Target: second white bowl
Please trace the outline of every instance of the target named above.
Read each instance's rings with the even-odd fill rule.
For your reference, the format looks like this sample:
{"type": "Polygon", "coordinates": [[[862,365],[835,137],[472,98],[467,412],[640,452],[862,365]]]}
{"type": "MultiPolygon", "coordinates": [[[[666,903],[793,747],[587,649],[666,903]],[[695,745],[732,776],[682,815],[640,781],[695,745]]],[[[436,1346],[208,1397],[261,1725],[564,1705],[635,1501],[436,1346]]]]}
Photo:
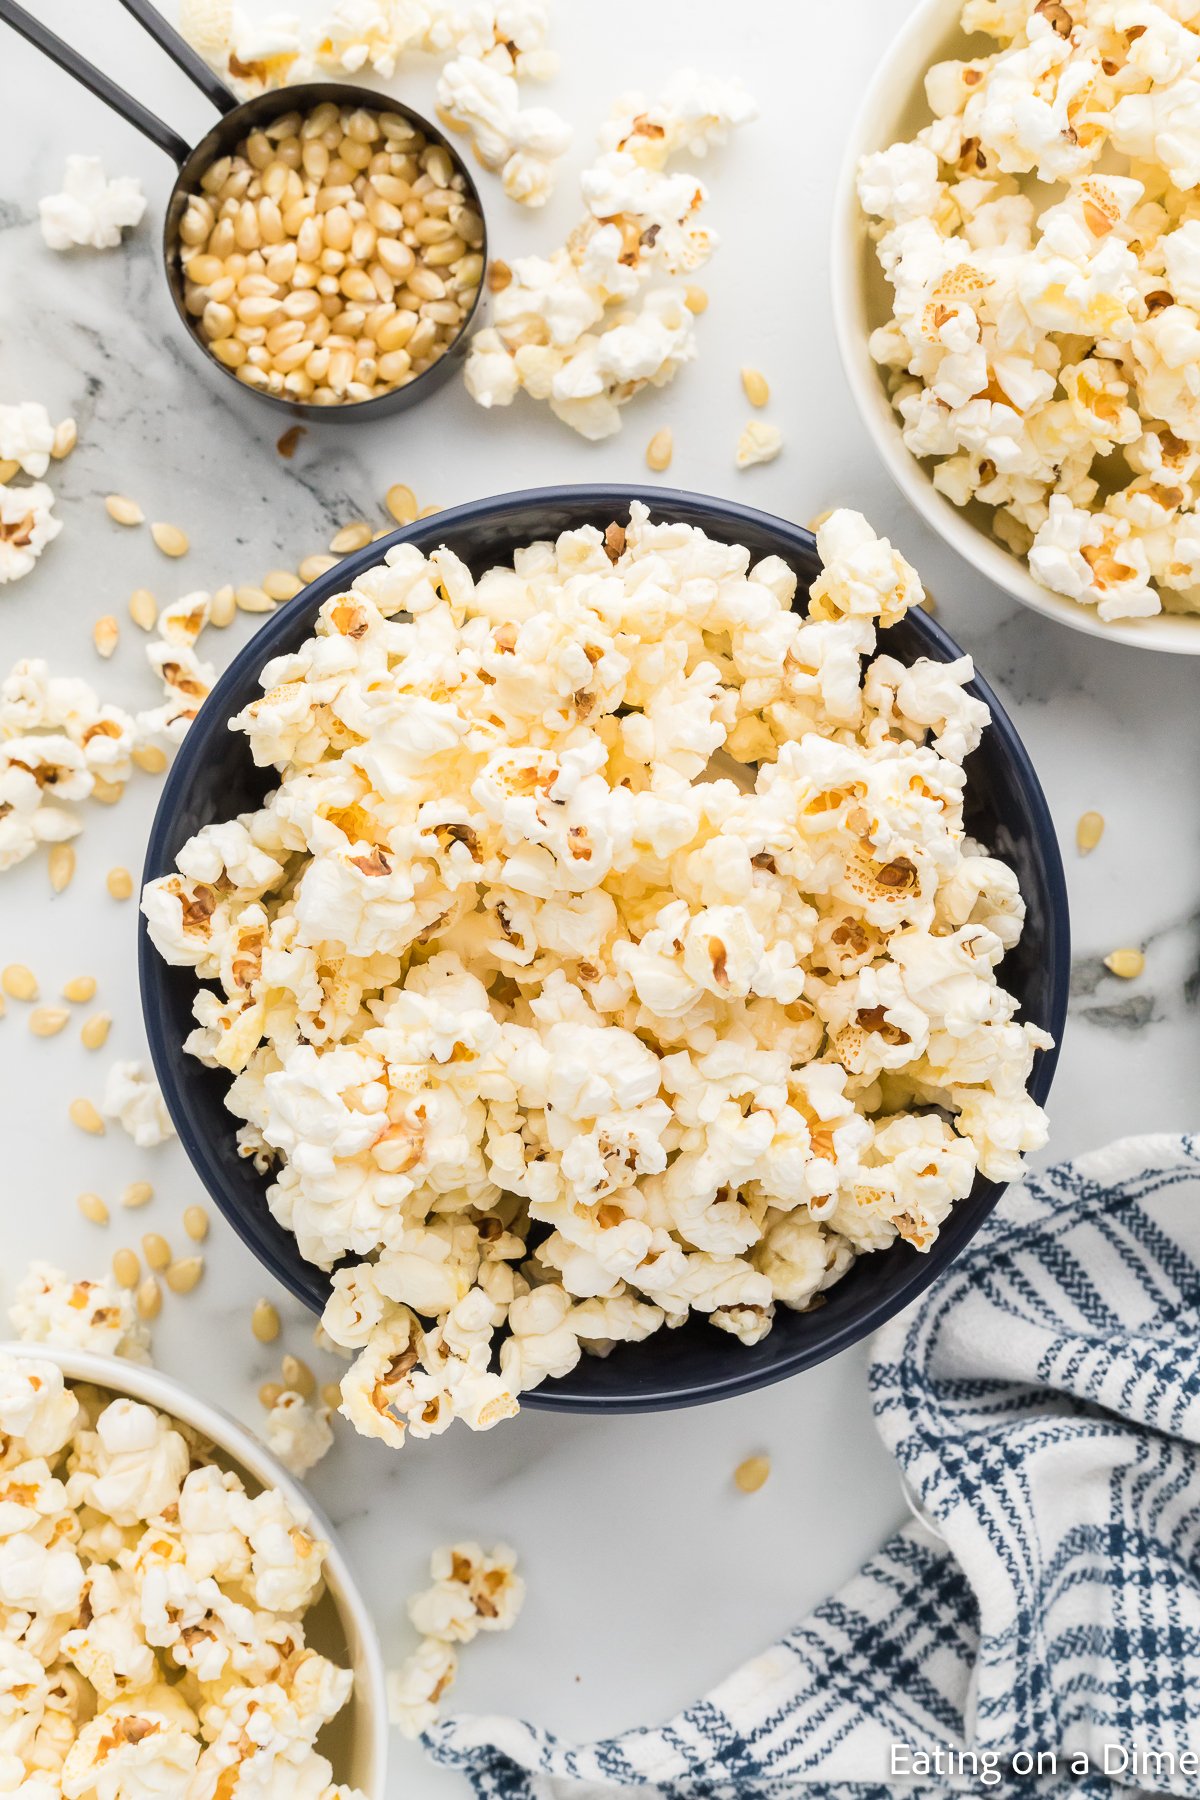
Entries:
{"type": "Polygon", "coordinates": [[[856,405],[880,455],[896,483],[927,523],[979,572],[1027,606],[1072,628],[1107,640],[1165,652],[1200,655],[1200,616],[1163,613],[1147,619],[1103,623],[1093,609],[1047,589],[1034,579],[1025,561],[1004,548],[989,527],[990,508],[959,509],[933,486],[930,466],[917,460],[903,442],[901,421],[891,404],[882,372],[867,349],[870,332],[890,318],[890,290],[879,267],[855,189],[859,158],[911,135],[931,118],[922,82],[929,65],[946,58],[987,54],[996,48],[990,37],[965,35],[960,25],[961,0],[920,0],[887,52],[865,94],[852,131],[835,198],[831,263],[835,323],[841,358],[856,405]]]}
{"type": "Polygon", "coordinates": [[[252,1489],[277,1488],[301,1517],[309,1516],[329,1547],[325,1562],[325,1594],[305,1619],[306,1642],[353,1672],[355,1688],[348,1704],[323,1732],[318,1746],[334,1765],[335,1779],[359,1789],[371,1800],[385,1800],[388,1724],[383,1660],[375,1628],[330,1524],[297,1482],[250,1433],[219,1409],[199,1399],[161,1372],[143,1365],[51,1345],[0,1342],[0,1352],[24,1360],[54,1361],[67,1379],[140,1401],[190,1426],[211,1442],[218,1459],[246,1477],[252,1489]]]}

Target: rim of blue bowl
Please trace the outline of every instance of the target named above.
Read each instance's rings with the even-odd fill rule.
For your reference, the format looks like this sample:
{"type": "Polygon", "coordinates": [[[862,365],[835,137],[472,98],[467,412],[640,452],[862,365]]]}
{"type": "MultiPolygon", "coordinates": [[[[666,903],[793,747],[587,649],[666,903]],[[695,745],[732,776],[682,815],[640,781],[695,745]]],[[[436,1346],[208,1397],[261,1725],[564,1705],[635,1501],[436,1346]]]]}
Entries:
{"type": "MultiPolygon", "coordinates": [[[[425,553],[446,541],[531,507],[577,507],[590,521],[601,526],[641,502],[657,517],[698,525],[721,541],[736,542],[747,532],[772,536],[780,555],[814,556],[816,536],[807,528],[738,502],[667,487],[599,483],[520,489],[450,508],[405,526],[351,554],[277,610],[235,656],[202,705],[166,777],[148,839],[141,884],[173,870],[180,841],[172,830],[179,803],[193,781],[209,735],[261,690],[258,678],[267,661],[294,648],[308,635],[319,607],[383,560],[389,548],[412,542],[425,553]]],[[[743,1347],[730,1338],[728,1371],[684,1387],[641,1380],[627,1393],[589,1392],[568,1375],[523,1394],[521,1405],[548,1411],[631,1413],[671,1409],[725,1399],[786,1379],[845,1351],[913,1302],[949,1267],[981,1227],[1009,1184],[977,1178],[970,1195],[955,1204],[929,1251],[918,1254],[896,1244],[859,1262],[909,1255],[907,1272],[884,1297],[814,1338],[802,1338],[764,1367],[738,1367],[743,1347]]],[[[1037,1021],[1052,1035],[1053,1048],[1036,1052],[1028,1092],[1041,1105],[1049,1094],[1061,1048],[1070,981],[1070,923],[1064,866],[1048,804],[1028,753],[1010,718],[988,682],[977,673],[967,689],[990,708],[990,745],[1001,748],[1012,791],[1019,795],[1032,821],[1044,879],[1042,924],[1052,973],[1047,1019],[1037,1021]]],[[[231,1197],[205,1140],[194,1128],[178,1076],[189,1060],[181,1044],[168,1039],[158,998],[170,969],[150,943],[145,917],[138,911],[139,988],[149,1049],[162,1094],[190,1164],[221,1212],[259,1263],[309,1309],[319,1313],[328,1273],[308,1263],[298,1275],[262,1244],[240,1203],[231,1197]]],[[[915,610],[904,621],[922,642],[922,653],[949,662],[966,653],[930,614],[915,610]]]]}

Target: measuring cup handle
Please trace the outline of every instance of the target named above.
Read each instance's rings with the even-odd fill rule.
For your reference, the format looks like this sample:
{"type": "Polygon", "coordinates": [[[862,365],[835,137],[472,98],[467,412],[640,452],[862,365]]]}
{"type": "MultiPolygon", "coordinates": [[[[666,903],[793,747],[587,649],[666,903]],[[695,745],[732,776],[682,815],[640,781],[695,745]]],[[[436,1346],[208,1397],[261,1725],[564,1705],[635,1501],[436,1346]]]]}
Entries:
{"type": "Polygon", "coordinates": [[[155,40],[167,54],[223,115],[239,104],[235,96],[175,28],[170,25],[160,11],[147,0],[120,0],[125,8],[155,40]]]}
{"type": "Polygon", "coordinates": [[[190,146],[180,136],[38,20],[14,0],[0,0],[0,18],[93,94],[167,153],[181,168],[190,153],[190,146]]]}

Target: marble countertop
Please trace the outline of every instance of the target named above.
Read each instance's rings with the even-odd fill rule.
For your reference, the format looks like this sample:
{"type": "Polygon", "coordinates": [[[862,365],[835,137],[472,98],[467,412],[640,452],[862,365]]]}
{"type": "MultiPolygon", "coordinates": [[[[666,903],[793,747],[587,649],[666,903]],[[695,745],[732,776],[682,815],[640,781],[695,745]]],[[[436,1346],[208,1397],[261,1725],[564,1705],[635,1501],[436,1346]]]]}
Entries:
{"type": "MultiPolygon", "coordinates": [[[[1196,794],[1200,736],[1196,663],[1096,641],[1031,614],[986,585],[934,539],[891,487],[852,411],[833,347],[826,251],[832,176],[857,94],[905,8],[901,0],[859,0],[855,10],[749,3],[727,43],[728,8],[710,0],[611,0],[603,9],[559,3],[562,75],[545,96],[577,123],[577,141],[550,210],[521,216],[485,176],[494,250],[504,256],[557,243],[576,211],[575,175],[611,97],[635,84],[649,89],[685,61],[740,74],[761,103],[762,119],[704,168],[722,246],[704,277],[713,303],[700,325],[701,357],[670,389],[638,398],[619,437],[589,446],[526,401],[485,416],[455,383],[424,408],[381,423],[311,429],[290,464],[275,453],[280,422],[205,372],[182,339],[160,267],[157,225],[173,174],[167,160],[19,41],[0,39],[0,399],[35,398],[80,422],[80,447],[53,475],[64,529],[31,578],[0,591],[2,663],[36,654],[130,707],[154,704],[158,693],[130,624],[110,664],[95,657],[90,629],[143,584],[163,599],[295,563],[353,517],[385,521],[381,496],[397,480],[440,505],[552,480],[647,480],[643,449],[658,426],[672,425],[677,450],[668,480],[804,519],[836,502],[858,506],[918,564],[947,624],[998,690],[1034,756],[1065,848],[1075,936],[1074,1000],[1054,1093],[1049,1159],[1080,1152],[1123,1133],[1197,1126],[1200,873],[1196,794]],[[100,152],[110,172],[142,176],[150,215],[120,252],[55,256],[41,243],[36,199],[58,188],[67,152],[100,152]],[[739,475],[732,446],[747,414],[736,371],[747,360],[767,371],[787,449],[775,464],[739,475]],[[101,497],[115,490],[189,531],[193,549],[179,565],[107,519],[101,497]],[[1145,975],[1122,985],[1102,968],[1104,953],[1127,943],[1146,949],[1145,975]],[[1102,847],[1085,861],[1074,852],[1075,819],[1088,807],[1108,820],[1102,847]]],[[[769,1641],[854,1569],[904,1513],[897,1477],[871,1426],[860,1349],[788,1383],[723,1405],[650,1417],[592,1421],[530,1412],[485,1437],[459,1430],[395,1456],[339,1427],[338,1446],[311,1477],[371,1595],[388,1657],[409,1644],[403,1606],[432,1545],[455,1535],[510,1539],[524,1556],[530,1599],[517,1630],[467,1652],[455,1699],[464,1709],[518,1711],[575,1738],[605,1733],[676,1708],[769,1641]],[[753,1500],[732,1489],[732,1468],[755,1451],[772,1456],[772,1479],[753,1500]]],[[[180,1212],[201,1194],[177,1144],[142,1154],[119,1130],[93,1141],[65,1124],[71,1096],[98,1092],[109,1060],[144,1053],[135,976],[135,907],[108,899],[103,874],[116,862],[138,869],[158,783],[141,775],[116,808],[88,808],[74,884],[53,898],[40,858],[2,878],[0,960],[30,963],[50,995],[72,974],[96,973],[115,1023],[107,1052],[89,1057],[73,1035],[32,1041],[14,1007],[0,1027],[0,1110],[7,1200],[0,1235],[3,1298],[33,1256],[96,1273],[123,1236],[83,1222],[74,1196],[149,1178],[157,1198],[128,1225],[181,1239],[180,1212]]],[[[201,1289],[167,1306],[156,1330],[156,1360],[249,1422],[275,1358],[250,1336],[250,1306],[272,1286],[217,1220],[201,1289]]],[[[111,0],[45,0],[38,12],[187,134],[206,127],[206,105],[111,0]]],[[[462,1784],[396,1741],[391,1796],[451,1796],[462,1784]]],[[[279,1294],[286,1348],[307,1352],[312,1322],[279,1294]]],[[[417,105],[431,105],[433,74],[421,69],[396,88],[417,105]]],[[[255,623],[246,617],[204,649],[224,661],[255,623]]]]}

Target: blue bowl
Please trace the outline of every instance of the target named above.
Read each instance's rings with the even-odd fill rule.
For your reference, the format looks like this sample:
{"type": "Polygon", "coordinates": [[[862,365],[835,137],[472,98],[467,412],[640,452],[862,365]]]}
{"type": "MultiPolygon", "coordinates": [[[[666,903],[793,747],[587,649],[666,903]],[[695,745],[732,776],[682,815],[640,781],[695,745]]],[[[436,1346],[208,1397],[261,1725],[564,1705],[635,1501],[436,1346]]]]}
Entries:
{"type": "MultiPolygon", "coordinates": [[[[411,541],[426,553],[445,543],[477,574],[510,558],[515,547],[593,522],[602,529],[640,499],[654,516],[694,524],[718,540],[746,545],[754,558],[777,553],[809,582],[820,569],[812,533],[798,526],[732,502],[665,489],[591,485],[516,492],[451,509],[406,527],[346,558],[268,620],[222,676],[189,731],[166,781],[150,836],[144,880],[170,872],[181,845],[204,825],[259,806],[276,775],[254,767],[245,737],[229,731],[228,720],[261,692],[257,676],[268,659],[293,650],[310,634],[319,606],[381,560],[390,545],[411,541]]],[[[912,1301],[957,1257],[997,1202],[1003,1186],[978,1177],[969,1196],[956,1205],[929,1252],[923,1254],[902,1243],[861,1258],[811,1313],[778,1309],[773,1331],[751,1348],[697,1319],[601,1358],[585,1356],[571,1374],[523,1396],[523,1404],[552,1410],[630,1412],[694,1404],[746,1392],[815,1365],[859,1340],[912,1301]]],[[[1055,832],[1038,779],[1015,729],[987,684],[977,679],[970,690],[989,705],[993,722],[968,764],[966,819],[971,833],[1017,871],[1028,914],[1021,942],[1003,961],[1002,980],[1019,1001],[1022,1015],[1062,1040],[1069,979],[1069,919],[1064,875],[1055,832]]],[[[229,1078],[183,1053],[197,981],[190,970],[166,965],[140,923],[140,982],[148,1041],[164,1098],[189,1159],[217,1205],[260,1262],[294,1295],[319,1313],[329,1290],[328,1276],[301,1258],[295,1240],[268,1212],[264,1180],[237,1152],[234,1121],[223,1105],[229,1078]]],[[[957,659],[961,649],[926,613],[916,611],[882,634],[882,648],[902,661],[957,659]]],[[[1034,1098],[1046,1101],[1058,1049],[1037,1054],[1030,1086],[1034,1098]]]]}

